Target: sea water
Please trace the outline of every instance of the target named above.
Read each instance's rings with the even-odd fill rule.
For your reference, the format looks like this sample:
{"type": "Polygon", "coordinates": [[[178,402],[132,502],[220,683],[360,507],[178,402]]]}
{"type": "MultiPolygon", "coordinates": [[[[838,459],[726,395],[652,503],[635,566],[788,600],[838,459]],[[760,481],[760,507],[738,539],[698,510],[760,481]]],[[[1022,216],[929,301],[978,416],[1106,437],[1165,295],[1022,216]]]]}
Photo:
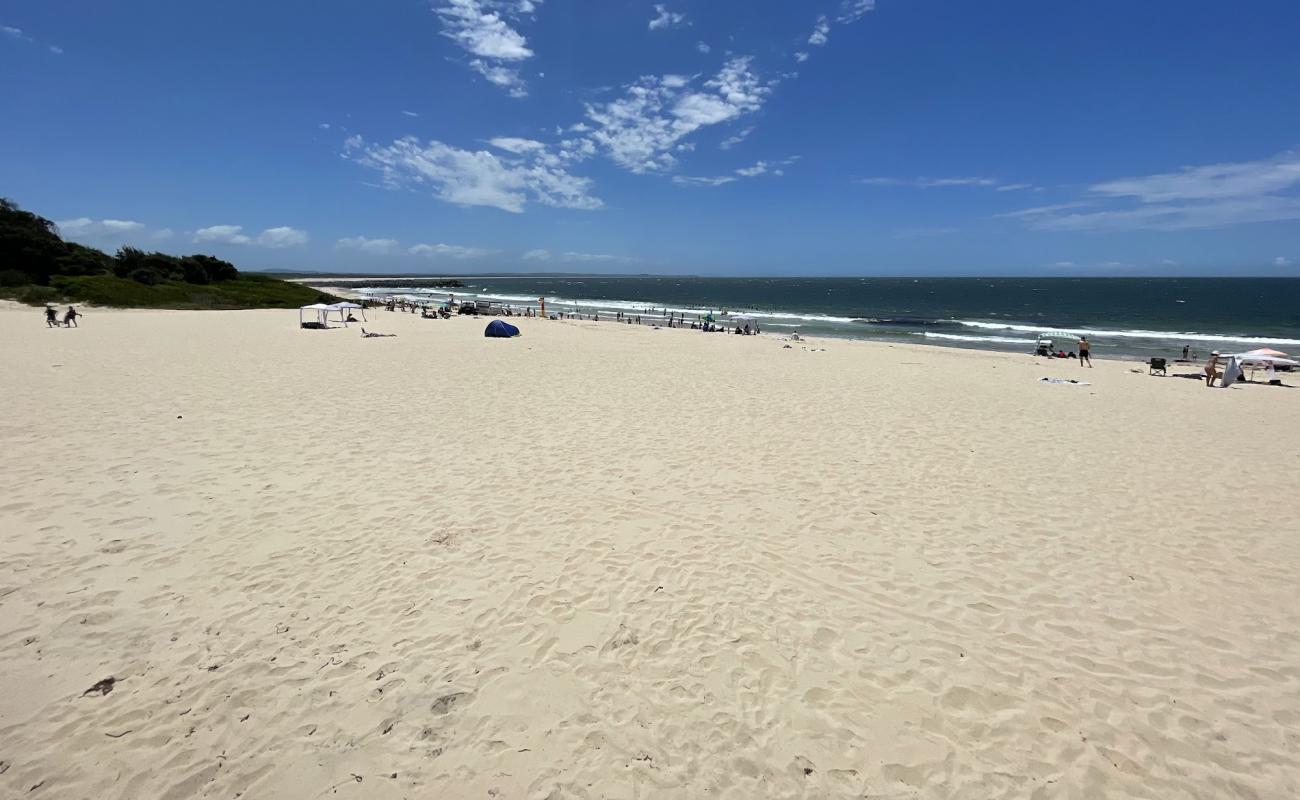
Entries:
{"type": "Polygon", "coordinates": [[[420,279],[368,289],[362,280],[352,285],[377,297],[395,295],[435,302],[445,301],[449,290],[460,300],[484,299],[507,305],[536,307],[538,297],[546,297],[548,312],[565,311],[611,318],[615,313],[642,314],[645,322],[669,312],[684,315],[687,322],[704,315],[743,314],[753,316],[764,332],[869,339],[1032,352],[1039,337],[1049,336],[1062,350],[1076,350],[1077,336],[1088,336],[1095,355],[1178,357],[1186,345],[1198,359],[1212,351],[1237,352],[1265,346],[1300,354],[1300,278],[920,278],[723,278],[644,276],[461,277],[465,288],[437,288],[420,279]]]}

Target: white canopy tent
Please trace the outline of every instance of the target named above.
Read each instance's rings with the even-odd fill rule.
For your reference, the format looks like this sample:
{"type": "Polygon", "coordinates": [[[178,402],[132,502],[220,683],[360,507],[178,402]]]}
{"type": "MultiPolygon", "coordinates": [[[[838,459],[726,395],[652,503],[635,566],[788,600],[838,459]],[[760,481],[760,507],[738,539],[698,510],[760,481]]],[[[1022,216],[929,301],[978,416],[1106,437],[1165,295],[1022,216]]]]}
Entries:
{"type": "Polygon", "coordinates": [[[1275,377],[1275,367],[1280,366],[1287,366],[1291,367],[1300,366],[1300,362],[1277,355],[1266,354],[1280,352],[1258,350],[1240,354],[1229,355],[1226,367],[1222,377],[1221,387],[1231,387],[1243,373],[1243,367],[1250,367],[1252,371],[1252,381],[1255,368],[1265,368],[1269,374],[1269,382],[1273,381],[1275,377]]]}
{"type": "Polygon", "coordinates": [[[300,327],[305,326],[304,313],[313,310],[316,314],[318,324],[322,327],[326,327],[329,312],[335,310],[333,306],[325,304],[317,303],[304,306],[300,308],[300,327]]]}
{"type": "Polygon", "coordinates": [[[346,327],[348,315],[352,309],[357,309],[361,311],[362,321],[368,321],[365,315],[363,306],[351,302],[345,301],[330,305],[329,308],[333,311],[337,311],[340,315],[340,319],[346,327]]]}

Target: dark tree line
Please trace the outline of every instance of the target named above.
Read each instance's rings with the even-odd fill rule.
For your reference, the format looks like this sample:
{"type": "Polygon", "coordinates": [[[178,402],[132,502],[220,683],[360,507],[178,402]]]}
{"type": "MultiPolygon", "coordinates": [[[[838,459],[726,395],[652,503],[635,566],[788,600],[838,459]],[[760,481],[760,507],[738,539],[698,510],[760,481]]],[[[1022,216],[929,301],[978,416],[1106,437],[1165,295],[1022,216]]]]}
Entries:
{"type": "Polygon", "coordinates": [[[0,286],[20,286],[30,284],[48,286],[53,278],[64,276],[113,275],[148,285],[169,281],[203,284],[234,279],[239,275],[232,263],[207,255],[175,256],[158,252],[147,252],[131,247],[123,247],[111,256],[99,250],[63,240],[52,222],[20,207],[8,199],[0,198],[0,286]]]}

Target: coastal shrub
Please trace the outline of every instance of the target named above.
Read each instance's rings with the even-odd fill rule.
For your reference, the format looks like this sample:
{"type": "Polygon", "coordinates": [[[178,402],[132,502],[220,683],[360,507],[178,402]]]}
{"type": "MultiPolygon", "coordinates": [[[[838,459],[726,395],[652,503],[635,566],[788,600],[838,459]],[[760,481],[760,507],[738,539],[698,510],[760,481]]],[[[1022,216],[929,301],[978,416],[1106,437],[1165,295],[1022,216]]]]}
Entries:
{"type": "Polygon", "coordinates": [[[20,271],[12,269],[6,269],[0,272],[0,287],[16,287],[28,284],[30,281],[27,275],[20,271]]]}

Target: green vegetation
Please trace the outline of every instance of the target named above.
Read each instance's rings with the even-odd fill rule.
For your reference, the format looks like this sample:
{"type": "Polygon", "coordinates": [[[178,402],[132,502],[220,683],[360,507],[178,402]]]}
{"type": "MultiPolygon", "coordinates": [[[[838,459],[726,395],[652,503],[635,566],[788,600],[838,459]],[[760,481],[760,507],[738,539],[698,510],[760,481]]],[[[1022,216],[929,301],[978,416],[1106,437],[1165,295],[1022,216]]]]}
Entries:
{"type": "Polygon", "coordinates": [[[32,304],[79,302],[107,306],[193,309],[292,308],[315,302],[333,302],[338,299],[306,286],[256,274],[240,274],[233,264],[209,255],[175,256],[123,246],[112,257],[98,250],[62,240],[52,222],[22,209],[7,199],[0,199],[0,296],[32,304]]]}

